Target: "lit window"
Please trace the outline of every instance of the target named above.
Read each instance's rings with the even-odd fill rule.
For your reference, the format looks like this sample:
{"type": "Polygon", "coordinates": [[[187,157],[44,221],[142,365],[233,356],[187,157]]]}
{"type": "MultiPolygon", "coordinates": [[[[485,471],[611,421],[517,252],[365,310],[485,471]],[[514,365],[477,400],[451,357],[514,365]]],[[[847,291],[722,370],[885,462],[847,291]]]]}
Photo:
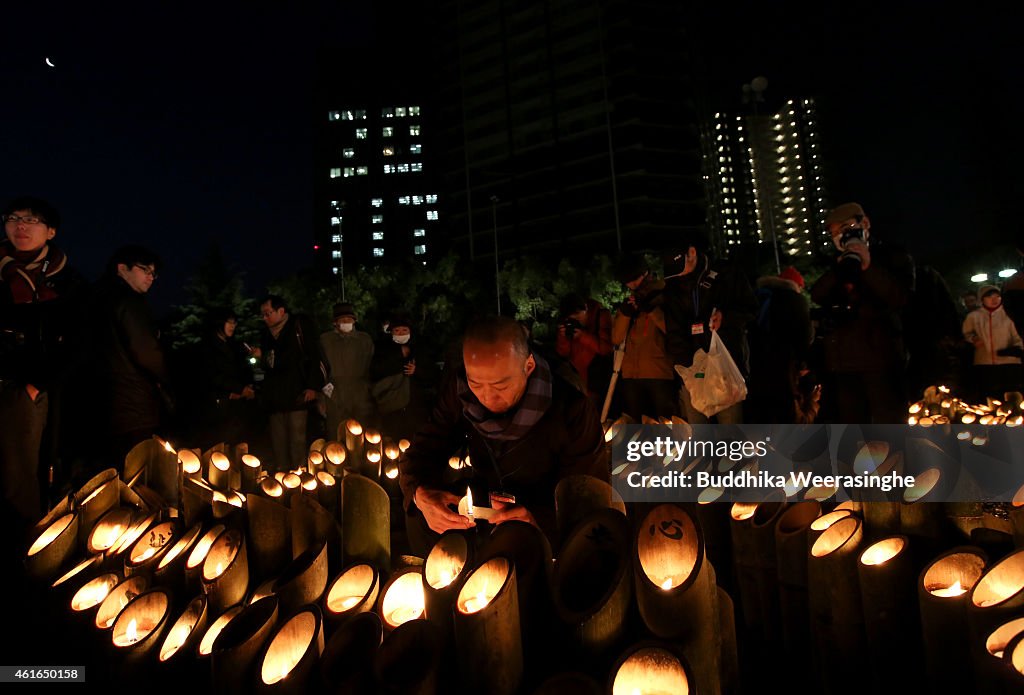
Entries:
{"type": "Polygon", "coordinates": [[[435,194],[428,194],[426,197],[426,202],[429,204],[436,204],[438,200],[438,196],[435,194]]]}
{"type": "Polygon", "coordinates": [[[332,253],[332,258],[339,259],[341,258],[341,251],[339,250],[333,250],[332,253]]]}
{"type": "Polygon", "coordinates": [[[409,164],[401,164],[396,166],[395,168],[398,173],[408,173],[410,169],[409,168],[409,164]]]}
{"type": "Polygon", "coordinates": [[[393,137],[393,127],[388,126],[382,128],[382,137],[393,137]]]}
{"type": "Polygon", "coordinates": [[[398,198],[398,203],[401,205],[409,205],[411,201],[410,196],[402,196],[398,198]]]}
{"type": "Polygon", "coordinates": [[[434,221],[438,220],[438,211],[434,210],[428,210],[426,213],[426,219],[434,221]]]}
{"type": "Polygon", "coordinates": [[[355,111],[355,116],[354,121],[355,119],[362,120],[366,120],[367,114],[365,109],[360,109],[355,111]]]}
{"type": "Polygon", "coordinates": [[[382,241],[384,238],[384,233],[381,231],[376,231],[372,233],[372,239],[375,241],[382,241]]]}
{"type": "Polygon", "coordinates": [[[425,202],[423,196],[414,196],[413,195],[412,200],[413,205],[421,205],[425,202]]]}
{"type": "Polygon", "coordinates": [[[376,257],[383,257],[384,253],[384,249],[379,247],[375,247],[373,250],[373,256],[376,257]]]}
{"type": "Polygon", "coordinates": [[[359,175],[367,175],[368,173],[368,167],[364,166],[360,166],[356,168],[356,174],[359,175]]]}
{"type": "Polygon", "coordinates": [[[386,107],[382,109],[382,117],[391,118],[395,115],[393,107],[386,107]]]}
{"type": "Polygon", "coordinates": [[[422,255],[426,253],[426,245],[415,245],[414,248],[414,255],[422,255]]]}
{"type": "Polygon", "coordinates": [[[381,224],[383,221],[383,215],[379,214],[374,214],[376,215],[372,215],[371,222],[374,224],[381,224]]]}
{"type": "Polygon", "coordinates": [[[418,136],[421,134],[421,130],[420,125],[409,125],[409,136],[418,136]]]}
{"type": "Polygon", "coordinates": [[[422,154],[422,148],[421,144],[411,144],[409,147],[410,154],[422,154]]]}
{"type": "Polygon", "coordinates": [[[383,202],[382,198],[373,198],[372,200],[371,198],[371,203],[372,207],[378,208],[382,207],[383,202]]]}
{"type": "Polygon", "coordinates": [[[344,170],[343,177],[347,178],[355,175],[355,169],[352,167],[345,167],[344,170]]]}
{"type": "Polygon", "coordinates": [[[367,128],[357,128],[355,132],[356,139],[367,139],[367,128]]]}
{"type": "Polygon", "coordinates": [[[396,107],[393,114],[397,117],[404,117],[407,115],[407,111],[405,107],[396,107]]]}
{"type": "Polygon", "coordinates": [[[335,234],[333,235],[332,236],[332,243],[341,243],[343,237],[339,234],[335,234]]]}
{"type": "Polygon", "coordinates": [[[408,109],[408,114],[411,116],[420,116],[420,106],[410,106],[408,109]]]}
{"type": "Polygon", "coordinates": [[[340,225],[341,223],[341,219],[342,218],[334,216],[336,217],[331,217],[331,225],[340,225]]]}
{"type": "Polygon", "coordinates": [[[330,111],[329,114],[329,121],[336,121],[340,119],[340,113],[337,111],[330,111]]]}
{"type": "Polygon", "coordinates": [[[383,166],[383,170],[385,174],[389,174],[393,172],[395,170],[397,170],[397,166],[393,166],[389,164],[384,164],[383,166]]]}
{"type": "Polygon", "coordinates": [[[335,200],[332,200],[330,204],[331,204],[332,209],[338,210],[339,206],[339,201],[335,200]]]}
{"type": "Polygon", "coordinates": [[[382,150],[383,156],[393,156],[395,153],[395,148],[392,146],[385,146],[382,150]]]}
{"type": "Polygon", "coordinates": [[[343,154],[344,158],[352,158],[355,156],[355,152],[354,148],[347,148],[343,149],[343,154]]]}
{"type": "Polygon", "coordinates": [[[411,171],[414,172],[422,172],[422,163],[416,162],[415,162],[411,164],[411,171]]]}
{"type": "Polygon", "coordinates": [[[339,268],[337,267],[332,268],[333,275],[338,275],[339,273],[339,268]]]}
{"type": "Polygon", "coordinates": [[[341,176],[341,168],[336,167],[332,167],[330,170],[330,178],[337,178],[341,176]]]}
{"type": "Polygon", "coordinates": [[[425,229],[420,228],[418,229],[414,229],[413,234],[414,237],[425,237],[426,233],[425,229]]]}

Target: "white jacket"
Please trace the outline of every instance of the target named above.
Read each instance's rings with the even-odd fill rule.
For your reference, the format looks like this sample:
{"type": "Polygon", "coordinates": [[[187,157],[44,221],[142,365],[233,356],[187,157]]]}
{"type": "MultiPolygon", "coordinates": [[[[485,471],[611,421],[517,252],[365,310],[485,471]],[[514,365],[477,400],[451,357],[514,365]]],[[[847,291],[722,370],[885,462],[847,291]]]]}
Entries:
{"type": "Polygon", "coordinates": [[[993,312],[983,307],[968,314],[963,324],[964,337],[970,342],[974,336],[982,340],[982,347],[975,346],[974,365],[1021,364],[1022,360],[1018,357],[1000,356],[995,353],[1002,349],[1015,346],[1020,347],[1024,346],[1024,342],[1001,304],[993,312]]]}

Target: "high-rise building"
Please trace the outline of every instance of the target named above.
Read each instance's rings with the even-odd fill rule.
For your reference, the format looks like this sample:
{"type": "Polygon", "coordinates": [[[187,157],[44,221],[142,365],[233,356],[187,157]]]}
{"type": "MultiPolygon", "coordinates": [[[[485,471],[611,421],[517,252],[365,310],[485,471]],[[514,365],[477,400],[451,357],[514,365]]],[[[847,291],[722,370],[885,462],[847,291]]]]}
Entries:
{"type": "Polygon", "coordinates": [[[430,78],[437,87],[439,123],[445,143],[442,149],[447,233],[454,248],[471,257],[499,255],[502,259],[521,253],[559,254],[670,246],[681,228],[704,226],[705,218],[698,125],[684,31],[686,19],[684,4],[650,0],[553,0],[543,3],[512,3],[499,0],[437,0],[438,73],[430,78]]]}
{"type": "Polygon", "coordinates": [[[814,102],[810,98],[788,101],[779,109],[765,114],[743,115],[718,112],[702,130],[705,182],[709,204],[708,219],[713,245],[727,253],[738,247],[761,243],[771,250],[773,243],[778,249],[780,263],[791,262],[801,256],[815,255],[832,244],[823,224],[828,208],[823,162],[814,102]]]}
{"type": "Polygon", "coordinates": [[[317,161],[317,265],[338,275],[344,267],[400,262],[411,258],[425,262],[437,253],[440,198],[427,165],[423,113],[420,105],[389,105],[376,108],[365,105],[356,108],[328,109],[321,125],[317,161]]]}

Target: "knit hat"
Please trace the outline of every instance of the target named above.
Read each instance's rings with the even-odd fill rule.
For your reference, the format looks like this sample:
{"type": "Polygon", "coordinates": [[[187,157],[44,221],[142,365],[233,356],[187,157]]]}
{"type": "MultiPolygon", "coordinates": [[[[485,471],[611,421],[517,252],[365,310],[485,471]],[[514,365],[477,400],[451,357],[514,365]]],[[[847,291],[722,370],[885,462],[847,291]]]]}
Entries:
{"type": "Polygon", "coordinates": [[[1000,288],[995,285],[988,284],[980,286],[978,293],[978,298],[984,298],[992,293],[1001,294],[1000,288]]]}
{"type": "Polygon", "coordinates": [[[350,317],[356,320],[356,314],[353,305],[350,303],[338,303],[334,305],[333,314],[333,318],[336,319],[344,317],[350,317]]]}
{"type": "Polygon", "coordinates": [[[805,286],[805,281],[801,274],[792,266],[788,266],[779,273],[780,278],[794,282],[800,290],[803,290],[805,286]]]}
{"type": "Polygon", "coordinates": [[[389,330],[393,332],[394,329],[398,327],[403,327],[412,328],[412,322],[410,317],[403,313],[398,313],[391,316],[389,324],[389,330]]]}
{"type": "Polygon", "coordinates": [[[847,220],[858,216],[862,217],[866,216],[862,207],[856,203],[845,203],[834,208],[830,211],[825,221],[825,225],[829,226],[837,223],[841,223],[847,220]]]}

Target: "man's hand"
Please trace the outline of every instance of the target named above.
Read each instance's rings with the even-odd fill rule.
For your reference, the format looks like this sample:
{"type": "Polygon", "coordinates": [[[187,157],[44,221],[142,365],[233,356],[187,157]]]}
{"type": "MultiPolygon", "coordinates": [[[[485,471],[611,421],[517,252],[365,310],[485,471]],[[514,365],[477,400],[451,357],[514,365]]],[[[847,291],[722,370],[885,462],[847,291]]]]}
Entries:
{"type": "Polygon", "coordinates": [[[716,309],[712,313],[708,322],[710,331],[719,331],[722,321],[722,312],[716,309]]]}
{"type": "Polygon", "coordinates": [[[254,389],[252,385],[246,385],[241,392],[241,398],[249,400],[255,398],[255,393],[254,389]]]}
{"type": "Polygon", "coordinates": [[[31,384],[26,384],[25,389],[32,402],[35,402],[40,390],[31,384]]]}
{"type": "Polygon", "coordinates": [[[403,365],[403,373],[408,376],[412,376],[415,372],[416,367],[415,360],[411,360],[403,365]]]}
{"type": "Polygon", "coordinates": [[[414,502],[423,515],[428,525],[434,532],[441,533],[453,529],[466,529],[475,527],[475,522],[451,510],[448,505],[458,506],[460,499],[457,495],[445,491],[418,487],[414,494],[414,502]]]}
{"type": "Polygon", "coordinates": [[[493,502],[494,507],[497,511],[490,517],[489,522],[496,525],[509,521],[524,521],[534,526],[539,527],[535,519],[528,509],[521,505],[507,505],[497,502],[493,502]]]}
{"type": "Polygon", "coordinates": [[[317,391],[310,389],[306,389],[303,393],[303,401],[307,403],[316,400],[317,396],[317,391]]]}

